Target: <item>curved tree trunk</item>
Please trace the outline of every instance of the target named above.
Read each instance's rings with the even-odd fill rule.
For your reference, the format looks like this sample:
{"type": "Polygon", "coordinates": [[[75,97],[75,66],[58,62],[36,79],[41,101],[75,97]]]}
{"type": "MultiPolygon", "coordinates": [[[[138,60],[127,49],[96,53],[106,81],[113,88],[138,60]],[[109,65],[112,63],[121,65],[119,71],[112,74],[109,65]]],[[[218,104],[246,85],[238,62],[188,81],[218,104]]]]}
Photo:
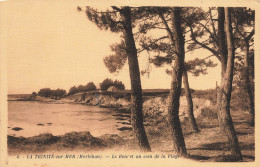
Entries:
{"type": "Polygon", "coordinates": [[[173,144],[174,149],[176,153],[177,154],[181,156],[186,156],[187,152],[185,143],[183,135],[180,121],[179,116],[179,112],[180,98],[181,92],[182,76],[184,65],[185,52],[184,51],[184,37],[182,31],[181,22],[181,18],[180,14],[181,8],[176,7],[171,9],[172,32],[169,26],[162,13],[159,10],[158,13],[159,17],[161,18],[167,32],[170,41],[174,48],[175,46],[176,55],[173,67],[172,68],[172,78],[169,99],[170,97],[170,103],[168,109],[168,120],[170,125],[170,129],[172,134],[173,144]]]}
{"type": "Polygon", "coordinates": [[[187,111],[189,121],[191,129],[192,129],[192,131],[196,133],[200,131],[199,130],[197,126],[196,121],[194,117],[193,110],[193,103],[191,94],[190,90],[189,85],[188,77],[186,69],[184,67],[182,76],[183,80],[184,88],[187,101],[188,108],[187,111]]]}
{"type": "Polygon", "coordinates": [[[254,126],[255,122],[255,117],[254,100],[254,96],[251,89],[250,78],[250,74],[249,69],[250,71],[249,67],[250,67],[248,62],[249,52],[249,42],[246,38],[244,41],[245,41],[245,50],[244,61],[245,77],[245,87],[247,92],[249,104],[249,124],[252,126],[254,126]]]}
{"type": "Polygon", "coordinates": [[[218,116],[220,123],[221,127],[227,135],[231,149],[231,155],[236,157],[238,160],[242,160],[242,155],[240,150],[237,136],[235,131],[230,112],[230,103],[232,87],[233,74],[234,62],[234,50],[232,32],[231,24],[231,20],[229,8],[225,8],[225,29],[227,42],[228,54],[227,65],[226,70],[222,79],[220,90],[220,96],[221,100],[219,103],[219,107],[218,116]]]}
{"type": "Polygon", "coordinates": [[[139,67],[137,55],[137,50],[136,48],[132,30],[131,15],[131,10],[129,7],[125,7],[123,8],[122,9],[121,14],[123,18],[124,26],[124,36],[126,47],[126,52],[128,60],[130,77],[131,83],[131,93],[132,91],[131,98],[132,103],[131,112],[131,123],[139,145],[142,151],[151,151],[151,150],[146,134],[143,123],[142,102],[142,92],[139,67]]]}
{"type": "Polygon", "coordinates": [[[170,94],[170,104],[168,110],[168,115],[170,126],[170,127],[172,134],[174,148],[175,152],[179,155],[185,156],[187,153],[184,139],[180,122],[179,115],[179,104],[181,92],[182,76],[184,65],[184,59],[185,55],[184,48],[184,38],[182,33],[180,12],[181,8],[173,8],[171,13],[172,25],[174,41],[171,42],[175,44],[175,47],[177,54],[174,65],[173,69],[171,85],[170,94]]]}

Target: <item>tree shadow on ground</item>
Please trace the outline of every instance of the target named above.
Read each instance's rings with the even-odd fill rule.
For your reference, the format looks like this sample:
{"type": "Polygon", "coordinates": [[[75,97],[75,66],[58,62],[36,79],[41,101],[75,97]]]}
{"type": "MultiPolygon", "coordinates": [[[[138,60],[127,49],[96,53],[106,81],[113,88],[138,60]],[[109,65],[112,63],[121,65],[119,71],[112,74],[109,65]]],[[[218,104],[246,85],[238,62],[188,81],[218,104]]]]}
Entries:
{"type": "Polygon", "coordinates": [[[241,125],[239,126],[243,125],[247,125],[248,127],[249,123],[245,121],[234,121],[233,124],[236,125],[241,125]]]}
{"type": "Polygon", "coordinates": [[[205,160],[203,161],[208,160],[212,157],[207,156],[197,155],[190,155],[186,158],[193,160],[203,160],[201,161],[205,160]]]}
{"type": "Polygon", "coordinates": [[[205,125],[201,124],[197,126],[200,128],[198,129],[211,128],[215,128],[219,126],[217,125],[213,125],[215,124],[210,125],[204,124],[205,125]]]}
{"type": "Polygon", "coordinates": [[[237,132],[235,133],[239,136],[252,134],[254,133],[246,132],[237,132]]]}
{"type": "Polygon", "coordinates": [[[198,148],[191,148],[188,150],[225,150],[229,148],[229,147],[228,143],[222,142],[214,142],[216,143],[204,144],[202,145],[198,148]]]}
{"type": "MultiPolygon", "coordinates": [[[[208,156],[194,155],[190,155],[186,158],[193,160],[205,161],[214,162],[233,162],[244,161],[239,159],[238,158],[238,157],[230,155],[222,155],[210,157],[208,156]]],[[[248,155],[243,155],[243,159],[248,159],[255,160],[255,157],[248,155]]]]}
{"type": "MultiPolygon", "coordinates": [[[[221,151],[226,150],[230,150],[229,144],[226,142],[217,142],[213,143],[200,145],[202,146],[199,148],[191,148],[187,150],[216,150],[221,151]]],[[[245,143],[239,143],[241,151],[242,150],[254,150],[255,148],[255,144],[253,143],[249,144],[245,143]]]]}
{"type": "MultiPolygon", "coordinates": [[[[220,155],[211,157],[198,155],[190,155],[189,158],[195,160],[205,161],[222,162],[235,162],[239,161],[236,157],[229,155],[220,155]]],[[[191,148],[187,150],[193,150],[212,151],[229,151],[230,149],[229,144],[226,142],[217,142],[213,143],[200,145],[202,146],[199,148],[191,148]]],[[[249,144],[244,142],[240,143],[239,143],[241,151],[254,151],[255,149],[255,144],[253,143],[249,144]]],[[[255,157],[250,155],[243,155],[243,159],[248,159],[255,160],[255,157]]]]}
{"type": "Polygon", "coordinates": [[[252,159],[250,160],[255,160],[255,157],[253,156],[247,155],[243,155],[243,158],[252,159]]]}
{"type": "Polygon", "coordinates": [[[219,127],[219,124],[217,119],[212,119],[208,120],[204,120],[200,121],[200,120],[197,121],[198,127],[199,129],[210,128],[215,128],[219,127]]]}
{"type": "Polygon", "coordinates": [[[241,151],[242,150],[249,150],[254,151],[255,149],[255,144],[253,143],[249,144],[245,143],[239,143],[241,151]]]}

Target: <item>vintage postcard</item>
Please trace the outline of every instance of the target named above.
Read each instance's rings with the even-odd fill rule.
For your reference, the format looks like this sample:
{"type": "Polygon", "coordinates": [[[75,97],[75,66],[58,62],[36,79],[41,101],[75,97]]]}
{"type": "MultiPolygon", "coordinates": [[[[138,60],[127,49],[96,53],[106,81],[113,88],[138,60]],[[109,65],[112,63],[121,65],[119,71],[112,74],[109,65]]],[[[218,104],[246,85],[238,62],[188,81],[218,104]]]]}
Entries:
{"type": "Polygon", "coordinates": [[[259,1],[233,1],[227,2],[203,1],[132,1],[128,2],[118,1],[94,1],[22,0],[7,0],[0,3],[0,33],[1,37],[0,58],[1,128],[1,166],[6,167],[98,166],[120,167],[125,166],[244,166],[260,166],[258,155],[259,131],[259,114],[257,114],[259,97],[259,49],[254,47],[259,45],[259,1]]]}

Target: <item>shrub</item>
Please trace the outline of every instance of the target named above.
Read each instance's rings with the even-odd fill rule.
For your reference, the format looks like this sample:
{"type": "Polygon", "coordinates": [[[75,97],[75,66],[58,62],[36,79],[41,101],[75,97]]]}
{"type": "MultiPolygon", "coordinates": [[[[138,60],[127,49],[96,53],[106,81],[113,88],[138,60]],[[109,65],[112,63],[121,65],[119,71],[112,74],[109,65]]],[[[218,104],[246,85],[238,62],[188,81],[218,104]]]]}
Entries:
{"type": "Polygon", "coordinates": [[[85,92],[89,91],[96,90],[96,87],[94,83],[92,82],[88,82],[90,83],[86,83],[88,84],[84,86],[82,85],[77,86],[79,87],[74,86],[70,88],[68,95],[72,95],[80,92],[85,92]]]}
{"type": "Polygon", "coordinates": [[[125,86],[122,82],[122,81],[115,80],[114,82],[114,86],[119,90],[125,90],[125,86]]]}
{"type": "Polygon", "coordinates": [[[42,88],[44,89],[40,89],[40,91],[38,93],[39,96],[48,97],[50,97],[52,92],[50,88],[42,88]]]}
{"type": "Polygon", "coordinates": [[[78,90],[76,86],[74,86],[70,88],[69,91],[68,95],[72,95],[79,92],[78,91],[78,90]]]}
{"type": "Polygon", "coordinates": [[[51,95],[55,97],[62,97],[66,95],[66,90],[60,89],[56,89],[58,90],[52,90],[52,94],[51,95]]]}
{"type": "Polygon", "coordinates": [[[96,90],[96,87],[94,83],[93,82],[89,82],[85,87],[84,89],[85,91],[89,91],[96,90]]]}
{"type": "Polygon", "coordinates": [[[111,86],[113,86],[113,80],[107,78],[101,83],[100,84],[100,89],[104,91],[105,90],[106,90],[111,86]]]}
{"type": "MultiPolygon", "coordinates": [[[[39,96],[47,97],[51,97],[53,96],[58,97],[62,97],[66,94],[66,90],[60,89],[52,90],[49,88],[42,88],[44,89],[40,89],[40,91],[38,93],[39,96]]],[[[34,93],[36,94],[35,91],[34,93]]]]}
{"type": "Polygon", "coordinates": [[[77,90],[77,92],[84,92],[85,90],[85,86],[81,85],[80,85],[76,88],[77,90]]]}
{"type": "Polygon", "coordinates": [[[237,88],[232,91],[231,102],[231,109],[236,110],[248,110],[249,103],[248,99],[248,95],[245,89],[241,88],[237,88]]]}
{"type": "Polygon", "coordinates": [[[100,89],[103,90],[103,91],[108,89],[109,87],[114,86],[119,90],[125,90],[125,86],[122,82],[122,81],[115,80],[115,81],[112,80],[108,78],[107,78],[101,83],[100,84],[100,89]]]}

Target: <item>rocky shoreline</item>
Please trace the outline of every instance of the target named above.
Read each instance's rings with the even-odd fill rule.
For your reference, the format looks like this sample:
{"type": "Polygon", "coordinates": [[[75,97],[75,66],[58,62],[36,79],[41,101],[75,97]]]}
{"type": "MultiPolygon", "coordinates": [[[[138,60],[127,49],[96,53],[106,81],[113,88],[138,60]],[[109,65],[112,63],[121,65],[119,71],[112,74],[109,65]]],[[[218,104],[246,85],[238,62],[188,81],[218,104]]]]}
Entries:
{"type": "MultiPolygon", "coordinates": [[[[106,108],[112,108],[123,111],[129,111],[131,106],[130,98],[126,96],[124,97],[117,98],[112,95],[92,94],[83,93],[80,93],[58,100],[62,103],[66,102],[71,103],[90,105],[106,108]]],[[[151,117],[166,116],[168,108],[169,102],[169,98],[166,94],[162,96],[144,96],[143,105],[143,113],[145,117],[151,117]]],[[[193,97],[194,109],[194,115],[196,119],[201,113],[203,108],[212,106],[210,100],[203,99],[195,97],[194,99],[193,97]]],[[[180,100],[180,109],[179,114],[181,118],[185,119],[187,116],[186,112],[187,108],[187,104],[186,97],[181,95],[180,100]]]]}
{"type": "MultiPolygon", "coordinates": [[[[79,93],[72,95],[56,100],[53,98],[49,98],[37,96],[34,100],[28,99],[9,99],[9,101],[33,101],[53,103],[60,104],[68,103],[88,105],[92,106],[96,106],[102,108],[112,108],[120,112],[130,113],[131,104],[130,99],[130,94],[125,94],[118,96],[118,92],[112,92],[105,94],[98,92],[90,92],[88,93],[79,93]]],[[[151,117],[166,116],[169,103],[169,97],[166,95],[162,95],[158,96],[143,96],[143,111],[144,117],[151,117]]],[[[194,99],[193,97],[194,115],[196,119],[202,112],[203,108],[212,106],[211,101],[206,99],[195,97],[194,99]]],[[[182,120],[187,118],[186,109],[187,111],[187,102],[185,96],[180,96],[180,104],[179,115],[182,120]]]]}

